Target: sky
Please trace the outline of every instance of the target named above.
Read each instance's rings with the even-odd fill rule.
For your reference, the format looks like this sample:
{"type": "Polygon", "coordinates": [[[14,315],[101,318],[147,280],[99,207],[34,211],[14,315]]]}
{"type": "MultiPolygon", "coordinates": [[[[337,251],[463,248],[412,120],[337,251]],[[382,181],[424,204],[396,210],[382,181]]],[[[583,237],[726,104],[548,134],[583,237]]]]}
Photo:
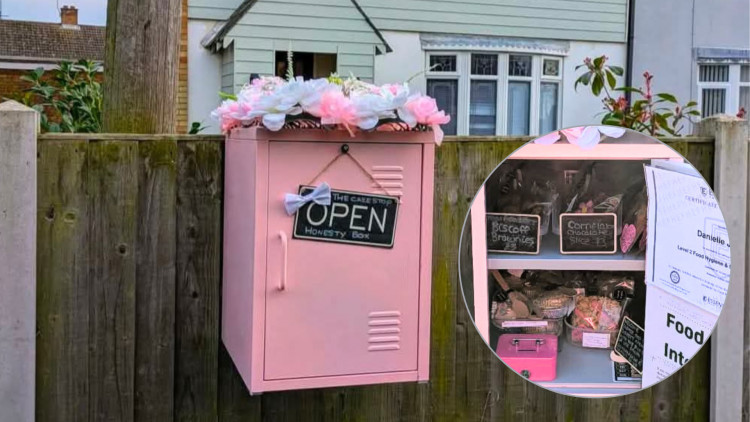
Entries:
{"type": "Polygon", "coordinates": [[[51,22],[60,23],[59,11],[58,7],[65,5],[73,5],[79,9],[79,24],[86,25],[106,25],[106,14],[107,0],[0,0],[2,7],[2,11],[3,19],[51,22]]]}

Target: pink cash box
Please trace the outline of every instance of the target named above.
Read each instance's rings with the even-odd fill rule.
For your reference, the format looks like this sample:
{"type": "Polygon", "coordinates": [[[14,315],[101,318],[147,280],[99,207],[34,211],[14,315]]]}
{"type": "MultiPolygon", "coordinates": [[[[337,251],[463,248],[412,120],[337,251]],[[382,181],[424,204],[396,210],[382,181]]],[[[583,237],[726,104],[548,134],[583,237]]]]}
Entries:
{"type": "Polygon", "coordinates": [[[553,381],[556,377],[558,342],[557,336],[549,334],[502,334],[499,338],[496,350],[497,354],[506,365],[531,381],[553,381]]]}

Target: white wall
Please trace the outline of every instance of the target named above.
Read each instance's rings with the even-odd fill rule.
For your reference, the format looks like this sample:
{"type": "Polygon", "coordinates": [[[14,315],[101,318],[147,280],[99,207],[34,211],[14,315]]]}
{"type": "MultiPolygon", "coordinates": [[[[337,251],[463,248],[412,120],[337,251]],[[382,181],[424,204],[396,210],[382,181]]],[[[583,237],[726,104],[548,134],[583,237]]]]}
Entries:
{"type": "MultiPolygon", "coordinates": [[[[592,95],[589,87],[579,85],[578,90],[574,90],[575,80],[584,72],[583,68],[575,72],[575,67],[581,64],[586,57],[594,58],[605,54],[609,59],[607,64],[623,67],[625,70],[627,52],[625,43],[604,43],[571,41],[569,54],[564,58],[563,73],[563,84],[562,115],[561,128],[585,125],[597,124],[601,122],[603,107],[601,100],[605,97],[597,98],[592,95]]],[[[624,76],[618,79],[618,85],[624,85],[624,76]]]]}
{"type": "MultiPolygon", "coordinates": [[[[563,71],[562,116],[560,128],[575,126],[595,124],[600,123],[602,107],[601,98],[594,97],[591,93],[586,91],[586,87],[579,86],[578,93],[573,89],[575,81],[582,71],[575,72],[575,67],[583,62],[586,57],[595,57],[603,54],[609,57],[608,63],[625,68],[627,50],[625,43],[580,42],[571,40],[569,54],[564,58],[563,71]]],[[[425,65],[425,53],[422,49],[419,34],[414,32],[404,32],[384,31],[384,36],[392,48],[393,52],[376,56],[374,82],[377,84],[402,82],[417,74],[410,84],[414,91],[424,92],[426,87],[426,81],[423,73],[425,65]]]]}
{"type": "Polygon", "coordinates": [[[412,91],[417,91],[424,93],[426,89],[426,81],[424,76],[425,64],[425,54],[421,47],[419,33],[411,32],[402,32],[386,31],[382,34],[392,48],[392,52],[375,56],[374,79],[374,84],[401,83],[416,75],[409,84],[412,91]]]}
{"type": "Polygon", "coordinates": [[[200,42],[203,38],[215,25],[216,21],[196,20],[190,20],[188,24],[188,124],[197,121],[202,122],[207,127],[201,134],[219,134],[220,130],[217,123],[211,119],[210,114],[221,102],[218,94],[221,89],[221,55],[211,53],[201,46],[200,42]]]}

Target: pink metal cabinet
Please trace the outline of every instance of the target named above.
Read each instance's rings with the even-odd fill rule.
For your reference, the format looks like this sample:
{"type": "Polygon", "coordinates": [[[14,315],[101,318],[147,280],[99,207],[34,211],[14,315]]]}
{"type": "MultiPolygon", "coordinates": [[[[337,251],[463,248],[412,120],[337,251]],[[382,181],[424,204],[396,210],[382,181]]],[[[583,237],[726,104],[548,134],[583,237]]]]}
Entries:
{"type": "Polygon", "coordinates": [[[279,390],[378,383],[427,380],[428,374],[434,144],[430,133],[367,133],[352,139],[347,133],[306,130],[273,132],[256,128],[235,130],[226,142],[222,339],[251,393],[279,390]],[[296,193],[300,185],[327,183],[334,189],[396,196],[400,198],[393,248],[384,248],[296,239],[292,235],[294,217],[286,214],[282,203],[285,193],[296,193]],[[350,153],[377,179],[377,183],[348,158],[341,157],[315,180],[311,180],[339,154],[342,144],[348,144],[350,153]]]}

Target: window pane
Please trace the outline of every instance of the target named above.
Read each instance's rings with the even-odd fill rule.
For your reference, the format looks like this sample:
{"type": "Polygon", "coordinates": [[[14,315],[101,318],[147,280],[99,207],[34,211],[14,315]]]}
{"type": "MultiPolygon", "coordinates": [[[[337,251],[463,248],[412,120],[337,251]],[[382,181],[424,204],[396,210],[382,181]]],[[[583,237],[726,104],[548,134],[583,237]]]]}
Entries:
{"type": "Polygon", "coordinates": [[[435,72],[456,72],[456,55],[431,55],[429,60],[430,62],[430,71],[435,72]]]}
{"type": "Polygon", "coordinates": [[[708,117],[720,113],[724,113],[725,109],[725,99],[726,89],[702,89],[702,117],[708,117]]]}
{"type": "Polygon", "coordinates": [[[458,80],[439,80],[433,79],[427,81],[427,95],[435,98],[437,105],[440,110],[444,110],[446,114],[450,115],[451,119],[449,123],[441,126],[446,135],[456,135],[457,123],[457,100],[458,80]]]}
{"type": "Polygon", "coordinates": [[[530,82],[510,81],[508,85],[508,135],[529,135],[530,92],[530,82]]]}
{"type": "Polygon", "coordinates": [[[740,87],[740,102],[739,106],[744,109],[746,113],[750,113],[750,87],[740,87]]]}
{"type": "Polygon", "coordinates": [[[509,76],[521,76],[530,77],[532,73],[532,57],[524,55],[509,55],[509,76]]]}
{"type": "Polygon", "coordinates": [[[474,75],[497,75],[498,71],[497,68],[497,64],[498,58],[496,54],[471,54],[471,73],[474,75]]]}
{"type": "Polygon", "coordinates": [[[539,134],[546,134],[558,129],[557,125],[558,105],[558,83],[546,83],[542,82],[540,88],[540,125],[539,134]]]}
{"type": "Polygon", "coordinates": [[[470,98],[469,135],[495,135],[496,112],[497,104],[496,98],[497,88],[496,81],[480,81],[476,80],[471,82],[470,98]]]}
{"type": "Polygon", "coordinates": [[[729,78],[729,65],[701,65],[699,73],[699,81],[704,82],[727,82],[729,78]]]}
{"type": "Polygon", "coordinates": [[[560,61],[552,59],[543,59],[543,76],[559,76],[559,65],[560,61]]]}
{"type": "Polygon", "coordinates": [[[741,68],[740,77],[740,81],[743,82],[750,82],[750,65],[742,65],[741,68]]]}

